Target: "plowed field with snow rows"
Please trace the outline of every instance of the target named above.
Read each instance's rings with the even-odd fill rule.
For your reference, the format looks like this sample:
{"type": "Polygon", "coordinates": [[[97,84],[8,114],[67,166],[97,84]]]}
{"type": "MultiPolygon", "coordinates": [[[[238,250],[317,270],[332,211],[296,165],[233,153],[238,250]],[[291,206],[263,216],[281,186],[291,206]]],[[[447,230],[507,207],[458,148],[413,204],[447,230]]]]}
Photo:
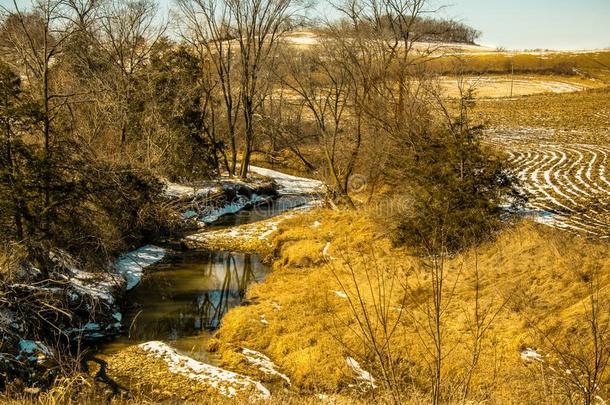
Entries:
{"type": "Polygon", "coordinates": [[[508,154],[510,164],[521,183],[520,188],[529,198],[528,205],[532,215],[538,221],[558,228],[585,233],[589,235],[605,238],[610,238],[610,147],[597,145],[559,143],[546,140],[535,140],[512,136],[500,136],[496,133],[491,142],[503,148],[508,154]]]}

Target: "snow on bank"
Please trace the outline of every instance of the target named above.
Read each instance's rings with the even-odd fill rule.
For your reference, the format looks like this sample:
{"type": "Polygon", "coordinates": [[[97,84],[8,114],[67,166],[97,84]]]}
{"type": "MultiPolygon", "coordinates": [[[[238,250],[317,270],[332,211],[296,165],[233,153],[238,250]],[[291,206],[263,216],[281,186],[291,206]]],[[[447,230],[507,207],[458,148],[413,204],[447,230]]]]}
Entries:
{"type": "Polygon", "coordinates": [[[234,397],[239,393],[247,393],[254,392],[254,396],[258,399],[269,399],[271,395],[268,389],[261,384],[245,376],[200,362],[186,356],[181,355],[165,343],[157,341],[153,341],[138,345],[139,348],[159,359],[165,362],[171,372],[205,384],[211,386],[221,394],[230,398],[234,397]]]}
{"type": "MultiPolygon", "coordinates": [[[[270,201],[271,197],[263,195],[267,189],[273,187],[270,181],[255,177],[247,182],[234,178],[224,177],[213,182],[197,186],[188,186],[169,182],[165,182],[164,194],[170,199],[191,200],[190,205],[182,215],[182,219],[192,219],[197,218],[200,224],[207,225],[213,224],[226,215],[234,215],[245,209],[252,208],[270,201]],[[212,197],[222,197],[223,192],[226,197],[230,196],[230,200],[214,202],[212,197]]],[[[278,192],[280,196],[287,196],[293,198],[287,203],[294,205],[288,208],[302,207],[307,208],[314,206],[319,201],[312,201],[311,195],[316,195],[324,193],[324,187],[321,181],[288,175],[274,170],[250,166],[251,173],[267,178],[275,183],[279,188],[278,192]],[[302,200],[296,200],[293,196],[302,196],[302,200]]]]}
{"type": "Polygon", "coordinates": [[[254,365],[262,372],[266,374],[278,377],[286,381],[289,386],[291,383],[289,377],[282,373],[277,370],[277,367],[270,358],[265,355],[261,353],[247,348],[243,348],[242,353],[245,357],[247,361],[254,365]]]}
{"type": "Polygon", "coordinates": [[[52,351],[46,345],[39,341],[24,340],[20,340],[18,344],[20,354],[17,358],[18,360],[25,356],[28,360],[32,362],[43,363],[47,359],[53,357],[52,351]]]}
{"type": "Polygon", "coordinates": [[[167,253],[165,249],[152,245],[147,245],[128,253],[120,257],[117,261],[116,266],[118,273],[126,279],[127,283],[127,290],[131,290],[140,282],[144,269],[152,265],[157,263],[163,259],[167,253]]]}
{"type": "Polygon", "coordinates": [[[213,224],[223,216],[236,214],[241,211],[269,201],[271,197],[260,195],[266,193],[259,190],[267,184],[257,179],[247,182],[234,178],[222,177],[216,180],[211,181],[199,186],[188,186],[169,182],[165,182],[164,194],[167,198],[177,200],[190,200],[188,208],[182,215],[182,219],[187,220],[196,218],[200,224],[207,225],[213,224]]]}
{"type": "Polygon", "coordinates": [[[368,371],[364,370],[361,366],[355,359],[351,357],[346,357],[346,361],[349,367],[353,370],[356,375],[356,378],[364,383],[373,389],[378,388],[373,377],[368,371]]]}
{"type": "Polygon", "coordinates": [[[164,193],[166,197],[171,198],[189,198],[204,197],[212,194],[218,192],[222,192],[222,187],[217,185],[205,186],[204,187],[188,186],[169,182],[165,183],[164,193]]]}
{"type": "Polygon", "coordinates": [[[238,196],[235,201],[220,207],[211,209],[206,212],[200,217],[200,221],[208,225],[214,223],[222,217],[226,215],[236,214],[245,209],[252,206],[268,201],[268,198],[260,196],[254,193],[250,198],[242,195],[238,196]]]}
{"type": "Polygon", "coordinates": [[[75,301],[78,297],[89,296],[95,298],[110,305],[114,305],[114,296],[113,292],[121,282],[109,274],[101,273],[100,274],[87,272],[78,269],[74,269],[72,277],[67,277],[67,280],[74,291],[74,294],[70,295],[75,301]]]}
{"type": "Polygon", "coordinates": [[[58,250],[49,252],[50,260],[65,271],[56,275],[65,280],[69,286],[70,290],[69,294],[72,299],[76,300],[81,297],[88,296],[105,303],[110,306],[114,305],[115,297],[114,291],[122,285],[122,279],[116,275],[104,272],[100,273],[95,273],[82,270],[78,268],[76,262],[68,253],[58,250]]]}
{"type": "Polygon", "coordinates": [[[320,194],[324,193],[324,187],[323,182],[317,180],[293,176],[289,175],[270,169],[253,166],[249,166],[249,170],[253,173],[273,179],[278,184],[280,188],[278,191],[280,195],[293,195],[316,194],[320,194]]]}
{"type": "Polygon", "coordinates": [[[269,238],[278,230],[281,223],[285,220],[294,216],[289,213],[285,213],[272,218],[252,223],[228,228],[202,232],[187,236],[184,239],[189,247],[201,247],[201,245],[216,249],[220,248],[217,243],[225,241],[233,246],[243,246],[251,244],[259,245],[261,243],[270,245],[269,238]]]}
{"type": "Polygon", "coordinates": [[[278,228],[279,221],[274,221],[276,222],[270,222],[266,225],[268,225],[267,229],[262,232],[258,237],[259,240],[267,240],[269,236],[270,236],[279,229],[278,228]]]}

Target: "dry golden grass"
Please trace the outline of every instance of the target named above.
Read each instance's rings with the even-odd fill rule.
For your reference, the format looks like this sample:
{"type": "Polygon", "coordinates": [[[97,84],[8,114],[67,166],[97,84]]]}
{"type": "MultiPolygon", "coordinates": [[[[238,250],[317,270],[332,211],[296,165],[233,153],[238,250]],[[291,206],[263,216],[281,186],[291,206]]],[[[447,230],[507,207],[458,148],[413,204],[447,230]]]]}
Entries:
{"type": "Polygon", "coordinates": [[[435,71],[450,74],[458,69],[466,73],[477,74],[510,74],[514,68],[514,73],[539,73],[576,75],[597,80],[606,84],[610,79],[610,50],[572,52],[568,51],[544,52],[545,51],[521,52],[491,52],[483,48],[481,50],[467,53],[453,54],[437,58],[429,63],[430,68],[435,71]]]}
{"type": "MultiPolygon", "coordinates": [[[[247,373],[253,372],[244,362],[239,350],[244,347],[264,352],[291,378],[295,389],[316,392],[354,392],[349,386],[355,379],[344,359],[353,350],[365,359],[367,348],[360,344],[349,326],[354,317],[347,300],[335,291],[346,292],[352,300],[357,296],[343,262],[349,261],[356,270],[358,285],[367,286],[365,268],[375,267],[388,269],[385,277],[401,277],[407,272],[411,287],[418,286],[423,298],[426,293],[425,275],[421,285],[412,276],[421,264],[404,250],[393,248],[378,226],[358,212],[336,212],[318,210],[283,222],[273,241],[278,257],[273,272],[264,283],[253,287],[248,294],[254,304],[236,308],[228,313],[209,348],[220,351],[224,367],[247,373]],[[333,258],[326,266],[323,250],[330,243],[326,253],[333,258]]],[[[582,316],[582,300],[587,295],[583,275],[593,267],[601,269],[604,284],[610,285],[610,260],[607,253],[608,244],[589,241],[541,226],[525,222],[499,235],[497,240],[452,260],[448,265],[447,285],[455,285],[455,294],[447,313],[445,338],[450,351],[444,371],[449,384],[458,384],[468,358],[469,320],[475,304],[474,274],[477,267],[480,274],[480,304],[487,308],[499,308],[507,301],[492,325],[481,355],[479,366],[473,378],[473,396],[496,403],[517,403],[524,398],[533,403],[540,399],[539,370],[521,361],[520,352],[527,347],[540,347],[540,339],[536,332],[551,326],[578,326],[582,316]]],[[[423,315],[410,306],[412,318],[401,322],[398,332],[392,339],[395,355],[402,359],[413,378],[409,387],[420,394],[427,385],[426,355],[413,320],[423,315]]],[[[401,295],[397,289],[389,300],[398,306],[401,295]]],[[[375,294],[367,292],[362,295],[369,305],[375,294]]]]}
{"type": "MultiPolygon", "coordinates": [[[[128,393],[113,397],[98,383],[91,381],[85,381],[78,379],[78,386],[65,381],[59,382],[52,390],[36,395],[24,393],[5,393],[0,395],[0,403],[7,405],[97,405],[106,403],[113,405],[155,405],[159,404],[168,405],[249,405],[255,402],[248,399],[230,398],[215,396],[202,396],[195,398],[166,397],[155,395],[151,389],[143,391],[132,391],[128,393]]],[[[321,403],[321,398],[316,394],[298,395],[288,392],[282,392],[275,395],[263,403],[271,405],[312,405],[321,403]]],[[[337,395],[333,395],[325,399],[325,402],[338,405],[364,405],[370,403],[364,399],[337,395]]],[[[159,385],[163,385],[162,380],[159,385]]]]}

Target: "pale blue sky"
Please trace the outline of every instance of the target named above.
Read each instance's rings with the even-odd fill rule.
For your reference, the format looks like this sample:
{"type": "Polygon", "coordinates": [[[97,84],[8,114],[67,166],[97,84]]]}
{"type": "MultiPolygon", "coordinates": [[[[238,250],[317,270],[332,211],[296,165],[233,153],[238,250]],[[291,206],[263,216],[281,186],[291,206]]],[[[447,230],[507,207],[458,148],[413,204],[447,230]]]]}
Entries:
{"type": "MultiPolygon", "coordinates": [[[[518,49],[546,48],[553,49],[586,49],[610,47],[610,0],[430,0],[432,7],[446,6],[441,12],[442,16],[458,19],[482,31],[483,35],[479,42],[486,45],[518,49]]],[[[316,0],[317,6],[324,9],[323,15],[333,16],[324,6],[327,0],[316,0]]],[[[159,0],[165,11],[175,0],[159,0]]],[[[12,4],[12,0],[0,0],[0,5],[12,4]]],[[[18,0],[18,4],[26,5],[32,0],[18,0]]]]}
{"type": "MultiPolygon", "coordinates": [[[[444,7],[440,14],[445,17],[455,18],[482,31],[483,35],[479,41],[482,45],[499,46],[514,49],[532,49],[537,48],[560,49],[589,49],[610,47],[610,0],[430,0],[430,8],[444,7]]],[[[315,0],[317,8],[324,10],[323,15],[332,17],[333,13],[328,8],[326,0],[315,0]]],[[[175,0],[160,0],[165,8],[175,0]]]]}
{"type": "Polygon", "coordinates": [[[450,6],[442,13],[448,16],[456,18],[484,32],[481,43],[519,49],[532,48],[573,49],[610,47],[610,0],[453,0],[450,6]]]}

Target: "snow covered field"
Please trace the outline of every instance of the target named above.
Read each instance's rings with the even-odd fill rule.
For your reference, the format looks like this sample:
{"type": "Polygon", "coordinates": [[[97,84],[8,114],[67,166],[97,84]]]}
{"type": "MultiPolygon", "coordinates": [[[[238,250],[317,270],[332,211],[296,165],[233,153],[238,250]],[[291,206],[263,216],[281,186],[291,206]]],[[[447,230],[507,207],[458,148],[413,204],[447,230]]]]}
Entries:
{"type": "Polygon", "coordinates": [[[597,145],[561,143],[548,140],[549,130],[545,129],[525,129],[518,130],[509,130],[493,133],[490,141],[507,152],[515,174],[521,182],[522,191],[529,196],[528,206],[534,219],[546,225],[604,238],[610,237],[610,182],[609,169],[610,147],[597,145]]]}
{"type": "MultiPolygon", "coordinates": [[[[476,91],[476,97],[481,99],[517,97],[536,94],[551,93],[565,93],[581,91],[589,88],[584,85],[564,80],[548,79],[539,77],[517,77],[513,79],[509,76],[491,76],[489,77],[470,77],[465,79],[465,85],[473,87],[476,91]]],[[[459,97],[460,95],[457,78],[444,77],[441,81],[441,87],[445,95],[449,97],[459,97]]]]}

